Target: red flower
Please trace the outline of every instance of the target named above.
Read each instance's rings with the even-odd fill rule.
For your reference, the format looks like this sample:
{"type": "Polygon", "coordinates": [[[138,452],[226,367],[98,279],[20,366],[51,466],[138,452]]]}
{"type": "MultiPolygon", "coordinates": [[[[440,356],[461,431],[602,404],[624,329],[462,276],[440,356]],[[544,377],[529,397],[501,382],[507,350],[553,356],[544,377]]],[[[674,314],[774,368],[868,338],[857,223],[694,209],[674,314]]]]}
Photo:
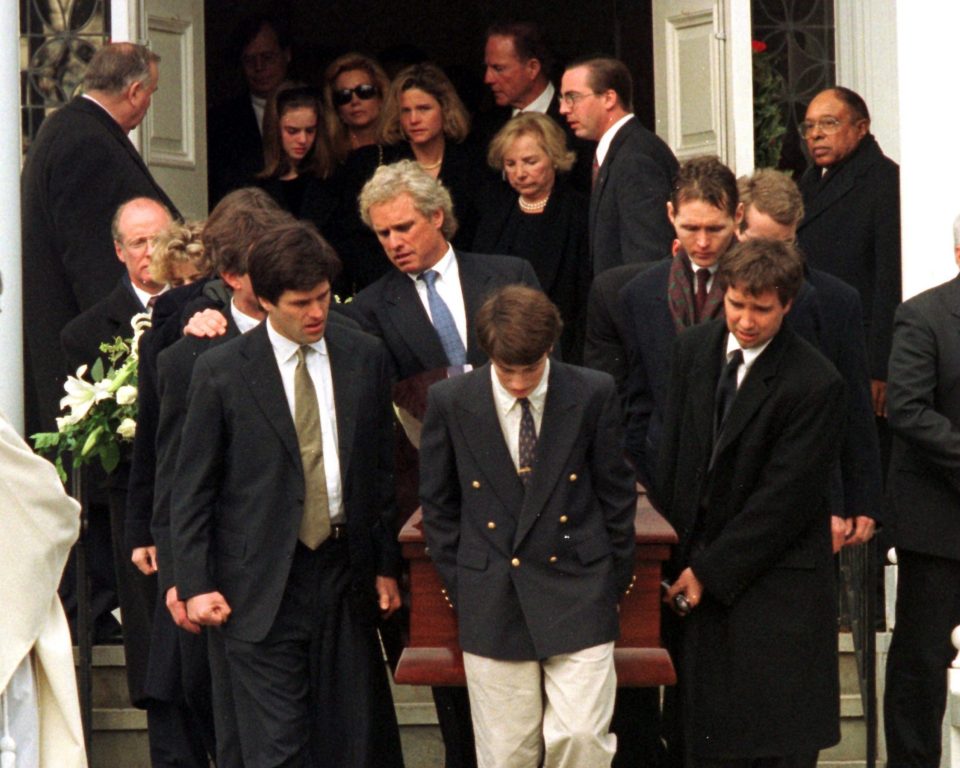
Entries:
{"type": "Polygon", "coordinates": [[[765,42],[757,40],[753,40],[751,43],[752,51],[754,53],[761,53],[767,50],[767,45],[765,42]]]}

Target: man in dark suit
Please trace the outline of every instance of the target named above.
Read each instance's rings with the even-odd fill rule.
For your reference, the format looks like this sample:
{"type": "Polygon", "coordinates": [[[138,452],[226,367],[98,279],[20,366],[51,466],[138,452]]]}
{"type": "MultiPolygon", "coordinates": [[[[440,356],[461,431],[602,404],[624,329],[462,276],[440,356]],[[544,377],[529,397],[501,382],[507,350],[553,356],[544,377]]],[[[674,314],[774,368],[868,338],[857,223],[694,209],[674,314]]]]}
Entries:
{"type": "Polygon", "coordinates": [[[724,287],[725,318],[698,325],[677,336],[661,448],[659,502],[680,538],[668,569],[675,580],[663,600],[685,615],[676,652],[687,765],[699,766],[757,766],[816,766],[818,751],[840,740],[836,617],[829,506],[831,466],[836,456],[844,406],[843,381],[832,365],[782,323],[803,281],[802,259],[792,245],[762,239],[745,241],[721,256],[718,278],[724,287]]]}
{"type": "Polygon", "coordinates": [[[252,184],[255,175],[264,168],[262,124],[267,99],[285,79],[291,58],[291,44],[286,25],[275,17],[259,14],[242,19],[238,28],[236,49],[246,88],[244,92],[210,111],[208,133],[209,201],[211,208],[230,191],[252,184]]]}
{"type": "MultiPolygon", "coordinates": [[[[889,766],[937,766],[941,760],[941,727],[946,701],[946,671],[956,652],[950,641],[951,632],[960,622],[960,276],[907,300],[896,310],[889,370],[888,402],[890,426],[895,436],[888,482],[898,567],[896,621],[888,657],[884,711],[889,766]]],[[[955,258],[960,267],[960,216],[954,222],[955,258]]]]}
{"type": "Polygon", "coordinates": [[[560,110],[577,137],[598,142],[594,162],[595,179],[591,196],[589,216],[589,231],[594,275],[627,262],[660,260],[669,255],[673,232],[666,214],[666,206],[678,165],[672,151],[661,139],[642,126],[632,113],[633,84],[629,71],[621,61],[608,58],[591,58],[572,63],[564,73],[561,83],[560,110]]]}
{"type": "Polygon", "coordinates": [[[798,229],[799,243],[810,266],[836,276],[858,290],[862,303],[874,412],[884,417],[886,368],[890,352],[893,316],[901,296],[899,166],[883,154],[870,130],[870,115],[862,98],[847,88],[838,87],[822,91],[810,103],[801,129],[814,164],[804,174],[799,183],[805,205],[805,216],[798,229]]]}
{"type": "MultiPolygon", "coordinates": [[[[147,578],[135,568],[124,545],[125,508],[129,463],[123,460],[111,474],[105,475],[94,466],[86,474],[93,488],[89,501],[86,543],[91,573],[91,604],[95,643],[108,640],[110,627],[116,623],[110,612],[119,602],[123,623],[123,640],[128,659],[127,678],[131,701],[141,707],[144,703],[143,685],[156,580],[147,578]]],[[[154,237],[171,223],[170,212],[152,198],[137,198],[126,202],[117,209],[112,226],[115,256],[125,268],[112,293],[66,324],[61,334],[62,349],[70,372],[82,365],[92,366],[98,359],[107,357],[100,350],[100,344],[134,336],[131,321],[135,314],[147,312],[152,300],[166,287],[155,282],[150,273],[154,237]]],[[[69,570],[61,591],[71,623],[75,622],[77,605],[73,573],[69,570]]],[[[155,553],[145,550],[137,554],[147,563],[155,561],[155,553]]]]}
{"type": "Polygon", "coordinates": [[[180,215],[154,179],[126,134],[142,122],[157,86],[159,57],[142,46],[126,43],[104,45],[91,60],[84,77],[84,93],[45,120],[30,149],[22,174],[23,283],[27,412],[27,433],[52,429],[62,389],[66,367],[58,344],[61,330],[72,319],[111,292],[122,270],[114,259],[109,223],[120,204],[136,197],[150,197],[164,204],[175,217],[180,215]]]}
{"type": "MultiPolygon", "coordinates": [[[[832,275],[805,265],[803,284],[786,319],[787,325],[824,355],[844,378],[847,392],[847,408],[837,477],[832,497],[834,550],[867,542],[873,536],[875,525],[882,515],[882,486],[879,445],[872,408],[866,345],[863,332],[861,304],[856,290],[832,275]]],[[[792,243],[796,240],[797,227],[803,216],[803,201],[797,186],[789,176],[773,169],[761,169],[752,176],[739,179],[738,184],[744,215],[738,237],[742,240],[760,237],[792,243]]]]}
{"type": "MultiPolygon", "coordinates": [[[[444,187],[409,160],[379,168],[360,194],[360,208],[365,223],[372,228],[395,268],[359,293],[345,308],[363,329],[383,339],[390,356],[394,380],[398,381],[452,366],[479,366],[488,360],[478,341],[473,318],[487,296],[497,288],[516,282],[539,287],[533,268],[527,261],[513,257],[473,254],[454,250],[449,242],[457,227],[450,195],[444,187]],[[429,271],[436,275],[430,289],[426,276],[429,271]]],[[[436,687],[433,692],[449,768],[474,768],[476,759],[467,694],[464,688],[436,687]]],[[[406,470],[399,480],[400,490],[417,485],[417,456],[402,437],[399,452],[406,470]]]]}
{"type": "MultiPolygon", "coordinates": [[[[171,536],[177,589],[192,623],[216,627],[222,638],[245,765],[401,766],[399,735],[376,633],[376,613],[391,614],[400,604],[395,575],[400,555],[393,537],[392,439],[388,356],[379,341],[359,332],[327,324],[331,282],[339,265],[336,256],[311,225],[298,222],[271,227],[253,246],[249,255],[250,280],[269,319],[250,332],[200,356],[195,364],[171,504],[171,536]]],[[[214,685],[227,683],[214,672],[214,685]]]]}
{"type": "Polygon", "coordinates": [[[498,287],[514,282],[539,287],[531,265],[523,259],[455,251],[448,243],[458,227],[448,191],[410,160],[379,167],[360,195],[361,216],[378,237],[387,257],[396,268],[359,293],[348,306],[348,312],[368,331],[384,340],[392,359],[395,379],[402,380],[424,371],[467,364],[475,366],[486,362],[486,354],[480,349],[472,319],[488,294],[498,287]]]}
{"type": "Polygon", "coordinates": [[[563,326],[557,309],[542,292],[523,286],[507,286],[491,296],[476,315],[477,334],[492,363],[471,373],[441,382],[430,389],[421,445],[423,468],[421,490],[426,541],[445,587],[446,602],[457,611],[480,767],[539,765],[542,756],[546,766],[610,766],[617,740],[608,733],[616,687],[612,648],[619,631],[617,601],[632,582],[636,496],[632,474],[624,459],[617,393],[610,376],[548,359],[563,326]]]}
{"type": "Polygon", "coordinates": [[[571,183],[577,189],[589,195],[591,184],[591,168],[596,142],[578,138],[560,114],[560,104],[555,87],[550,79],[554,60],[542,29],[535,23],[527,20],[493,24],[487,31],[484,58],[484,83],[490,87],[497,109],[478,118],[474,129],[483,146],[487,146],[493,137],[509,119],[522,112],[535,111],[550,117],[563,127],[567,136],[568,147],[576,153],[576,163],[570,174],[571,183]]]}

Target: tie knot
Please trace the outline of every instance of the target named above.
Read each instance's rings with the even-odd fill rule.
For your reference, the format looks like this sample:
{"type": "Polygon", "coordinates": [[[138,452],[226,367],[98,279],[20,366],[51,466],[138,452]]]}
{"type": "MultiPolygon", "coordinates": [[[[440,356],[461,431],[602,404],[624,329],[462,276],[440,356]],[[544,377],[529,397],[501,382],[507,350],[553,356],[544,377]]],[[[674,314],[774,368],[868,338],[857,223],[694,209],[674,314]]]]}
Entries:
{"type": "Polygon", "coordinates": [[[419,279],[423,280],[428,287],[432,289],[435,285],[436,280],[438,276],[438,272],[432,269],[428,269],[420,274],[419,279]]]}
{"type": "Polygon", "coordinates": [[[739,367],[743,362],[744,357],[742,350],[739,348],[730,354],[728,362],[728,367],[739,367]]]}
{"type": "Polygon", "coordinates": [[[527,397],[518,398],[517,402],[519,403],[521,407],[524,412],[530,412],[531,403],[527,397]]]}
{"type": "Polygon", "coordinates": [[[703,267],[696,269],[696,275],[699,280],[705,283],[709,280],[710,276],[710,269],[703,267]]]}
{"type": "Polygon", "coordinates": [[[310,352],[311,348],[309,345],[302,345],[298,347],[297,352],[298,364],[305,364],[307,359],[307,354],[310,352]]]}

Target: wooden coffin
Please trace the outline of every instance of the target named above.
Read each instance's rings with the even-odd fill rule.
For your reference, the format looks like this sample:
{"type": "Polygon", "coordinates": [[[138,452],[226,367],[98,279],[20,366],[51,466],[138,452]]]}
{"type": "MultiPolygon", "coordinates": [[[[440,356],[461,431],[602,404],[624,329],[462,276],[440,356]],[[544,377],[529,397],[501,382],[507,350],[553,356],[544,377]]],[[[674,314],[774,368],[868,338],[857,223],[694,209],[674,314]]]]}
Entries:
{"type": "MultiPolygon", "coordinates": [[[[634,566],[635,582],[629,593],[621,600],[621,636],[616,645],[615,658],[619,687],[645,687],[676,683],[675,672],[669,654],[660,644],[660,587],[662,563],[668,558],[670,546],[678,541],[674,530],[651,506],[645,494],[638,495],[636,519],[636,557],[634,566]]],[[[422,532],[422,516],[419,508],[408,521],[399,534],[403,557],[409,562],[411,602],[409,643],[403,652],[395,672],[395,682],[402,684],[441,686],[465,684],[462,656],[458,643],[456,613],[444,601],[440,578],[429,557],[422,532]]]]}

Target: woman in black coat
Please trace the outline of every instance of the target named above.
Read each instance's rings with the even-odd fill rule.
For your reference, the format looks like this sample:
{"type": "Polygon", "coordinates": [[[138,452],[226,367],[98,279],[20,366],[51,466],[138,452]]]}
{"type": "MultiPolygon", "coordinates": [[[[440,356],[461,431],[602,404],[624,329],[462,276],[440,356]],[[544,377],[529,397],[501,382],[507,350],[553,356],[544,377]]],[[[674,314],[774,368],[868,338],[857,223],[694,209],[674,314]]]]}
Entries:
{"type": "Polygon", "coordinates": [[[567,150],[564,132],[550,117],[534,112],[518,114],[499,131],[491,142],[488,154],[489,164],[503,175],[504,180],[490,189],[472,246],[475,252],[513,255],[530,260],[543,289],[560,310],[564,323],[564,331],[560,341],[563,359],[577,364],[582,362],[586,302],[591,279],[588,239],[588,199],[570,187],[563,175],[573,167],[574,153],[567,150]]]}

